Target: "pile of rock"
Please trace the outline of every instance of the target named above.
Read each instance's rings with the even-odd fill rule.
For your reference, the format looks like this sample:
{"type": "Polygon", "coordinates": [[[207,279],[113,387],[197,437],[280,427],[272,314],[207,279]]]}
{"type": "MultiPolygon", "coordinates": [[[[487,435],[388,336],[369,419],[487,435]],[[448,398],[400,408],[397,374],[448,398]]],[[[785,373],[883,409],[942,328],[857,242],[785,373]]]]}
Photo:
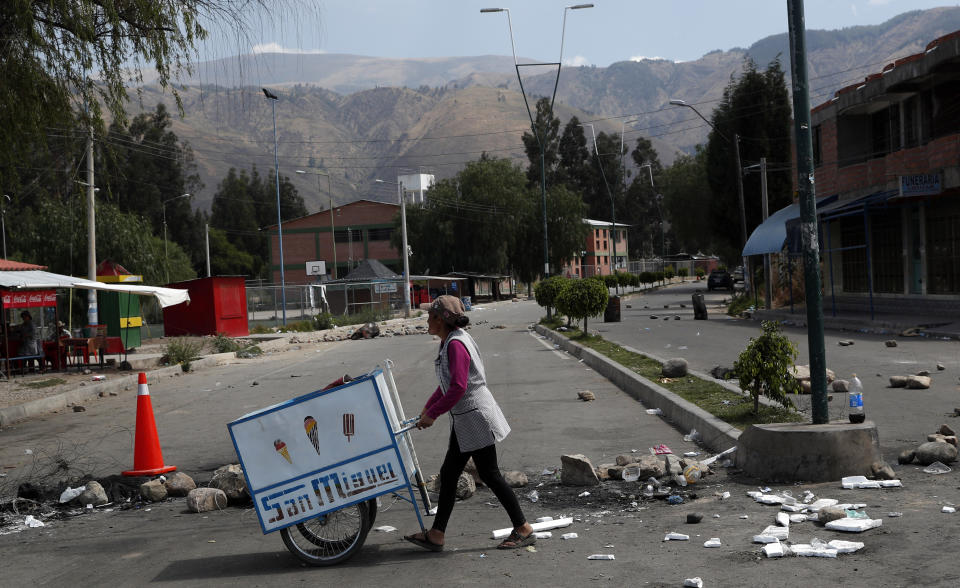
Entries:
{"type": "Polygon", "coordinates": [[[684,472],[696,470],[698,478],[712,473],[708,466],[692,457],[685,457],[672,454],[658,455],[636,453],[617,455],[615,463],[604,464],[594,467],[589,459],[582,455],[561,455],[562,466],[560,480],[562,485],[575,486],[594,486],[610,480],[624,480],[624,471],[630,472],[627,480],[645,482],[652,478],[658,480],[658,486],[666,487],[673,483],[681,483],[686,480],[684,472]]]}
{"type": "MultiPolygon", "coordinates": [[[[801,388],[800,393],[806,394],[810,394],[812,387],[810,381],[810,365],[794,365],[789,371],[791,376],[793,376],[799,383],[801,388]]],[[[829,369],[826,369],[827,384],[830,384],[836,380],[835,372],[829,369]]]]}
{"type": "Polygon", "coordinates": [[[928,389],[931,384],[931,379],[927,370],[922,370],[913,375],[899,376],[889,376],[889,387],[894,388],[904,387],[908,389],[928,389]]]}
{"type": "Polygon", "coordinates": [[[899,464],[911,464],[915,462],[925,466],[938,462],[945,464],[951,463],[958,460],[958,438],[952,428],[943,423],[936,432],[928,435],[927,441],[916,448],[902,451],[898,458],[899,464]]]}

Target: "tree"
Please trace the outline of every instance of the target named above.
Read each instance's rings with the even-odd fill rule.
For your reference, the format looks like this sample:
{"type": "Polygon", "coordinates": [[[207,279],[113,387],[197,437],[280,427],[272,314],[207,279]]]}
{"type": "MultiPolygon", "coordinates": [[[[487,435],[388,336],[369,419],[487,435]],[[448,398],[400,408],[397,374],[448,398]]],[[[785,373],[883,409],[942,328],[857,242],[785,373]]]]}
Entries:
{"type": "Polygon", "coordinates": [[[734,365],[734,370],[739,381],[741,388],[750,393],[754,401],[754,414],[758,414],[760,394],[766,396],[789,408],[791,403],[786,395],[791,392],[796,393],[799,389],[799,382],[789,373],[797,356],[797,348],[786,336],[781,333],[779,324],[773,321],[763,321],[761,325],[762,333],[760,337],[751,339],[747,347],[739,356],[734,365]]]}
{"type": "MultiPolygon", "coordinates": [[[[744,166],[758,163],[763,156],[771,167],[791,168],[791,107],[783,72],[778,57],[762,73],[751,59],[746,58],[740,78],[730,80],[719,106],[713,111],[712,120],[715,129],[710,132],[707,146],[706,173],[713,197],[710,209],[714,240],[721,258],[729,260],[738,259],[743,246],[737,186],[735,150],[732,141],[739,135],[741,162],[744,166]]],[[[743,184],[747,235],[762,221],[760,183],[758,173],[743,177],[743,184]]],[[[792,179],[788,171],[770,171],[768,177],[769,210],[775,211],[792,202],[792,179]]]]}
{"type": "Polygon", "coordinates": [[[522,139],[527,157],[530,163],[527,172],[528,183],[532,186],[541,186],[541,151],[542,150],[547,186],[551,186],[552,171],[555,167],[558,159],[558,132],[560,124],[559,119],[555,117],[548,98],[542,97],[536,104],[536,115],[533,127],[536,131],[536,135],[531,132],[524,132],[522,139]]]}
{"type": "Polygon", "coordinates": [[[254,176],[253,181],[244,169],[238,173],[232,167],[225,178],[221,180],[211,206],[211,229],[217,229],[226,234],[228,240],[237,249],[254,256],[254,275],[259,275],[265,264],[261,244],[262,237],[258,227],[254,195],[260,183],[255,167],[253,171],[254,176]]]}
{"type": "Polygon", "coordinates": [[[551,318],[551,311],[556,305],[557,300],[560,294],[569,284],[571,280],[562,276],[552,276],[537,283],[534,289],[535,298],[538,305],[545,308],[547,312],[547,317],[551,318]]]}
{"type": "Polygon", "coordinates": [[[631,257],[649,257],[661,254],[661,244],[660,225],[662,221],[661,210],[657,196],[666,187],[662,185],[663,169],[659,157],[650,140],[641,136],[637,138],[635,146],[630,155],[636,167],[649,164],[651,169],[641,168],[627,188],[626,200],[623,209],[622,222],[629,224],[628,235],[631,257]],[[650,186],[652,177],[654,186],[650,186]]]}
{"type": "Polygon", "coordinates": [[[603,280],[594,278],[572,280],[561,292],[556,301],[556,306],[559,312],[573,319],[583,319],[583,331],[585,335],[589,334],[587,321],[589,316],[597,316],[605,310],[609,297],[609,292],[603,280]]]}
{"type": "Polygon", "coordinates": [[[664,212],[670,223],[672,232],[678,243],[691,253],[699,251],[711,253],[714,249],[714,231],[712,217],[707,214],[698,214],[693,211],[709,210],[711,197],[709,185],[706,176],[706,150],[701,146],[697,146],[695,155],[680,155],[663,174],[664,212]]]}

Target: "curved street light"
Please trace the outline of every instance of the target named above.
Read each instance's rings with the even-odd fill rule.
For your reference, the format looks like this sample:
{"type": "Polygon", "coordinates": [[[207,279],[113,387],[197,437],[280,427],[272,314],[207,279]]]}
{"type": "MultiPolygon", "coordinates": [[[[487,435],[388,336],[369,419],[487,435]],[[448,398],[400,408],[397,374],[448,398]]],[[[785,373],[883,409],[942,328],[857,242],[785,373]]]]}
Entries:
{"type": "Polygon", "coordinates": [[[281,290],[282,308],[282,324],[286,327],[286,307],[285,284],[282,223],[280,196],[278,153],[276,114],[275,107],[279,97],[263,87],[262,90],[266,98],[270,101],[272,108],[274,133],[275,155],[275,169],[276,191],[277,214],[278,224],[278,245],[280,261],[281,290]]]}
{"type": "Polygon", "coordinates": [[[166,282],[169,283],[168,253],[167,240],[167,224],[165,214],[165,208],[168,203],[178,199],[190,197],[191,193],[185,193],[178,196],[162,201],[163,232],[164,246],[164,265],[166,282]]]}

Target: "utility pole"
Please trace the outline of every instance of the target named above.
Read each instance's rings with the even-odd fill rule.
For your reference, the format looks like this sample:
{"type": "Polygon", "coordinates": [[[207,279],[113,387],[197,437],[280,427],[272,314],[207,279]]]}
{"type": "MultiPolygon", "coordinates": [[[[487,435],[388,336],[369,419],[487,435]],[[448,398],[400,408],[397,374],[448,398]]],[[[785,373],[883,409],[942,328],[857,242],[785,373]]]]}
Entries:
{"type": "MultiPolygon", "coordinates": [[[[745,204],[743,188],[743,170],[740,153],[739,144],[739,135],[735,132],[733,139],[736,161],[736,173],[741,230],[741,248],[745,247],[747,240],[747,229],[745,213],[745,204]]],[[[744,280],[745,290],[748,294],[751,290],[752,278],[750,274],[747,256],[742,256],[742,263],[744,270],[744,280]]]]}
{"type": "MultiPolygon", "coordinates": [[[[88,232],[88,279],[96,282],[96,247],[95,224],[95,195],[94,170],[93,128],[90,127],[87,142],[87,210],[88,232]]],[[[91,288],[88,292],[88,299],[87,322],[92,331],[93,325],[98,325],[97,291],[91,288]]],[[[89,336],[93,336],[97,333],[91,332],[89,336]]]]}
{"type": "Polygon", "coordinates": [[[812,415],[814,424],[825,424],[829,422],[828,398],[826,388],[826,368],[819,250],[814,182],[814,173],[809,94],[803,0],[788,0],[788,29],[791,53],[791,65],[795,147],[797,162],[797,182],[799,198],[806,298],[808,346],[811,379],[812,415]]]}
{"type": "MultiPolygon", "coordinates": [[[[769,215],[768,191],[767,176],[767,165],[766,158],[762,157],[760,163],[761,182],[762,204],[762,217],[765,222],[769,215]]],[[[772,281],[770,257],[770,253],[765,253],[763,258],[765,281],[765,309],[772,309],[772,281]]]]}
{"type": "Polygon", "coordinates": [[[206,273],[207,277],[211,277],[210,251],[209,240],[209,224],[205,224],[205,241],[206,263],[206,273]]]}

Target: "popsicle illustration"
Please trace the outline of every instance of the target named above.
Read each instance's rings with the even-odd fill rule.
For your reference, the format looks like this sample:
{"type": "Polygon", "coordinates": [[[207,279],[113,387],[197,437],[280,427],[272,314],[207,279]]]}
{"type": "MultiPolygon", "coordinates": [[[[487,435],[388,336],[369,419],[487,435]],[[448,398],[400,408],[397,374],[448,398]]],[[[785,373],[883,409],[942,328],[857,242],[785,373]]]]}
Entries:
{"type": "Polygon", "coordinates": [[[292,464],[292,460],[289,453],[288,449],[285,443],[282,440],[278,439],[274,441],[274,446],[277,452],[281,454],[288,462],[292,464]]]}
{"type": "Polygon", "coordinates": [[[343,433],[347,438],[350,443],[350,437],[355,434],[355,415],[351,413],[343,413],[343,433]]]}
{"type": "Polygon", "coordinates": [[[311,416],[307,416],[304,420],[304,428],[307,435],[319,455],[320,452],[317,425],[317,421],[311,416]]]}

